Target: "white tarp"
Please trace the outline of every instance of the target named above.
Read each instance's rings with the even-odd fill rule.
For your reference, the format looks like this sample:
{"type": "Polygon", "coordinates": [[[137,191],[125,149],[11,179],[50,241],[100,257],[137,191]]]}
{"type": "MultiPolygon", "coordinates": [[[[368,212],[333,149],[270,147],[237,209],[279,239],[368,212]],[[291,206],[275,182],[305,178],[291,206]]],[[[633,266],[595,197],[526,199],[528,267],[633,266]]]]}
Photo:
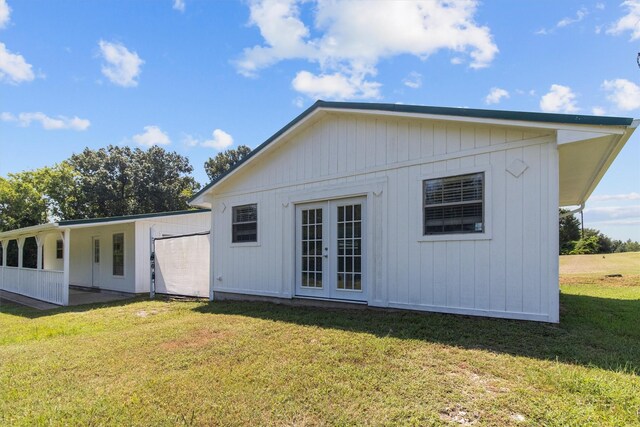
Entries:
{"type": "Polygon", "coordinates": [[[155,293],[202,297],[209,297],[210,234],[202,235],[178,236],[155,240],[155,293]]]}

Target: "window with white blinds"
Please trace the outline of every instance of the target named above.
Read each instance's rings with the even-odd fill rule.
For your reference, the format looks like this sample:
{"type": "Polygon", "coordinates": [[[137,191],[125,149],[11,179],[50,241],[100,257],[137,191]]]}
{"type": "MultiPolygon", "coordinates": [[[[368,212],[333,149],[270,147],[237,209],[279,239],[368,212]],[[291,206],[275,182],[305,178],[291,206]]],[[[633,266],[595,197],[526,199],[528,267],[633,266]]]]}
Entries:
{"type": "Polygon", "coordinates": [[[423,235],[429,235],[463,233],[484,233],[484,187],[485,177],[484,172],[470,174],[426,180],[423,180],[423,235]]]}
{"type": "Polygon", "coordinates": [[[232,242],[236,243],[257,242],[257,204],[248,204],[250,205],[236,206],[232,208],[232,242]]]}

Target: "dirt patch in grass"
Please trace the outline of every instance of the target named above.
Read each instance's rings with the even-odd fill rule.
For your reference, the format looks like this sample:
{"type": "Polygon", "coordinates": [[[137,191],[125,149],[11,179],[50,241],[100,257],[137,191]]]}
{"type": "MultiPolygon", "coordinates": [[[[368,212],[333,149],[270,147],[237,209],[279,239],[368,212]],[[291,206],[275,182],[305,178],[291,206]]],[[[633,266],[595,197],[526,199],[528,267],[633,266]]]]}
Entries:
{"type": "Polygon", "coordinates": [[[471,412],[467,410],[463,407],[459,405],[455,405],[454,407],[448,407],[440,412],[440,419],[445,422],[463,425],[473,425],[478,423],[480,416],[477,412],[471,412]]]}
{"type": "Polygon", "coordinates": [[[198,329],[193,331],[186,336],[178,339],[165,342],[159,345],[161,348],[167,350],[175,350],[184,348],[193,349],[205,347],[209,345],[214,341],[225,339],[231,336],[230,332],[220,331],[213,331],[206,329],[198,329]]]}

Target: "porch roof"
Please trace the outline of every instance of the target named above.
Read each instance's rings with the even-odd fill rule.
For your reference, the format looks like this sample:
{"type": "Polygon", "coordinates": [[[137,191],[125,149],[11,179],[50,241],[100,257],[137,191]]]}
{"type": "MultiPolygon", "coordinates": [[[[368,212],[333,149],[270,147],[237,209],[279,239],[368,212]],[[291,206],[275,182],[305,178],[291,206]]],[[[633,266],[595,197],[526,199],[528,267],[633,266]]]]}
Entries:
{"type": "Polygon", "coordinates": [[[0,232],[0,240],[11,239],[23,236],[32,236],[43,232],[54,231],[58,229],[72,228],[80,228],[101,225],[105,223],[113,224],[128,223],[146,219],[153,218],[209,212],[211,209],[194,209],[192,210],[174,211],[154,213],[131,215],[109,217],[61,221],[38,225],[0,232]]]}

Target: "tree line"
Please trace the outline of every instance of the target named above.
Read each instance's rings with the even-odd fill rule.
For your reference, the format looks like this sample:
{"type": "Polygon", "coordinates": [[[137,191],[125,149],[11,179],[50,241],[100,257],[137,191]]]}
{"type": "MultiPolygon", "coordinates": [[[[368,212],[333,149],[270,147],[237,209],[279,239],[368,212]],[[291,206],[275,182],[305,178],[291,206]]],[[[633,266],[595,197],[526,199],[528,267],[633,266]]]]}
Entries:
{"type": "Polygon", "coordinates": [[[575,215],[565,215],[570,211],[562,209],[560,211],[559,234],[560,254],[565,255],[569,254],[573,255],[588,254],[602,254],[624,252],[633,252],[640,251],[640,243],[629,239],[626,241],[616,240],[609,237],[598,230],[593,228],[585,228],[583,233],[580,222],[575,215]]]}
{"type": "MultiPolygon", "coordinates": [[[[202,186],[191,176],[193,168],[187,157],[155,146],[145,150],[123,146],[110,146],[95,150],[88,148],[55,165],[17,173],[12,173],[0,178],[0,232],[45,223],[49,221],[95,218],[162,212],[189,209],[188,201],[202,186]]],[[[205,162],[205,170],[210,180],[218,178],[250,152],[250,147],[242,146],[219,153],[205,162]]]]}

